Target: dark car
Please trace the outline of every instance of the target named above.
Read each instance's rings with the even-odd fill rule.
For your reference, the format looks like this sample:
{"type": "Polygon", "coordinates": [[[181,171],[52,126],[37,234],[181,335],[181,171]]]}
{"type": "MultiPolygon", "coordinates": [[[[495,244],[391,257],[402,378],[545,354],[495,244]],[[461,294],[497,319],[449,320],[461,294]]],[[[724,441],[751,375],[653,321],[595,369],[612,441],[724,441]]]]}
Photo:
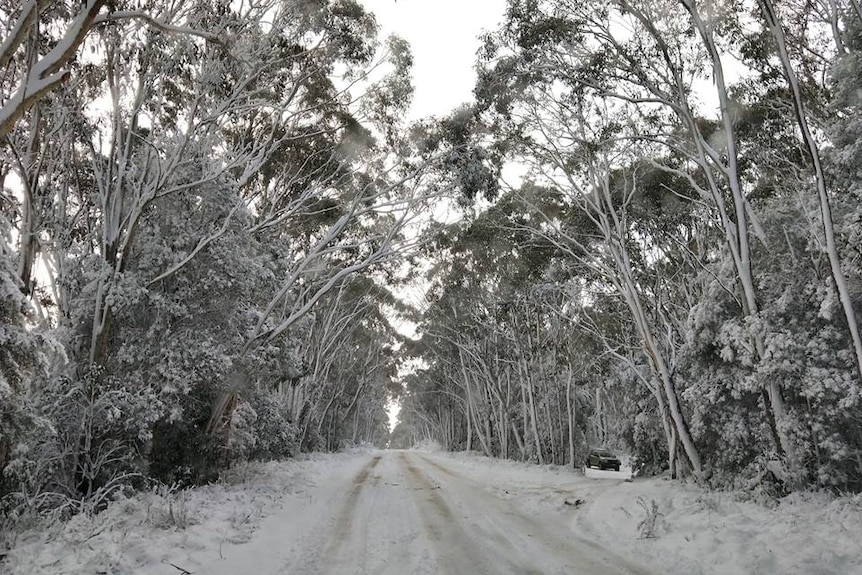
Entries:
{"type": "Polygon", "coordinates": [[[588,454],[586,465],[588,468],[607,469],[612,469],[619,472],[621,463],[619,458],[607,449],[594,449],[588,454]]]}

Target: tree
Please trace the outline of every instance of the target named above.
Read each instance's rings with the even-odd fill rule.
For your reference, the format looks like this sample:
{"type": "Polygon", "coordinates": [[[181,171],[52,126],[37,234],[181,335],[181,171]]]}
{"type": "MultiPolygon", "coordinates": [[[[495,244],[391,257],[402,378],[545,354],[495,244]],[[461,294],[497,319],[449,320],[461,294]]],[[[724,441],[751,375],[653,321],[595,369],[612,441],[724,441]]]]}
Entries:
{"type": "MultiPolygon", "coordinates": [[[[28,324],[33,316],[14,268],[14,255],[7,246],[9,227],[5,214],[0,213],[0,345],[0,402],[0,477],[5,478],[4,471],[28,431],[34,424],[37,414],[33,406],[33,390],[49,375],[54,363],[51,354],[62,354],[55,342],[46,334],[29,328],[28,324]]],[[[5,488],[0,481],[0,489],[5,488]]]]}
{"type": "MultiPolygon", "coordinates": [[[[841,193],[824,187],[831,177],[813,155],[822,135],[812,128],[831,97],[822,80],[831,55],[853,51],[841,30],[837,5],[782,3],[788,19],[776,16],[762,28],[743,27],[738,6],[727,3],[703,5],[690,2],[599,4],[514,1],[502,29],[487,36],[480,63],[476,119],[470,124],[473,136],[504,156],[529,164],[531,181],[515,194],[527,217],[507,227],[553,244],[564,260],[582,268],[581,282],[621,296],[641,344],[633,351],[620,335],[608,336],[608,324],[582,323],[630,381],[644,382],[655,402],[671,462],[682,449],[687,465],[720,484],[741,470],[747,473],[777,457],[784,463],[780,477],[790,488],[825,480],[823,452],[853,463],[822,434],[835,405],[853,403],[856,358],[850,266],[842,258],[841,235],[827,239],[832,204],[842,206],[841,193]],[[806,340],[834,346],[833,358],[810,349],[801,357],[796,344],[806,340]],[[729,460],[717,455],[715,446],[723,439],[741,447],[729,460]],[[821,368],[834,383],[834,396],[809,377],[821,368]],[[728,75],[728,59],[736,58],[750,67],[728,75]],[[841,308],[844,327],[836,326],[832,306],[841,308]],[[783,39],[785,55],[769,59],[783,39]],[[804,311],[806,306],[821,310],[819,318],[804,311]],[[823,246],[822,251],[808,250],[807,242],[823,246]],[[808,26],[812,18],[826,26],[808,26]],[[792,273],[789,264],[805,267],[792,273]]],[[[839,483],[849,478],[843,463],[832,468],[839,483]]],[[[855,439],[839,433],[851,452],[855,439]]]]}
{"type": "MultiPolygon", "coordinates": [[[[399,113],[409,101],[409,48],[395,37],[378,50],[374,17],[351,1],[259,1],[237,5],[203,2],[178,6],[153,1],[134,11],[120,4],[97,14],[88,27],[92,53],[63,56],[70,80],[50,87],[8,129],[2,173],[4,177],[3,210],[12,223],[9,282],[21,288],[15,305],[27,301],[64,346],[67,357],[32,397],[52,432],[28,436],[30,451],[14,469],[26,473],[27,496],[50,490],[72,501],[103,501],[140,474],[172,482],[206,481],[236,457],[282,457],[298,450],[305,422],[331,429],[325,449],[346,440],[379,440],[385,430],[385,403],[390,392],[393,337],[381,308],[367,302],[355,309],[331,303],[357,276],[390,275],[397,263],[425,242],[418,217],[437,192],[425,184],[433,157],[414,162],[403,139],[399,113]],[[318,330],[329,304],[334,323],[361,318],[361,323],[330,344],[346,346],[331,380],[321,381],[321,393],[297,412],[282,392],[285,382],[305,376],[304,360],[324,350],[306,347],[318,330]],[[48,461],[51,472],[29,473],[48,461]],[[353,380],[345,366],[366,374],[353,380]]],[[[31,25],[27,33],[34,42],[18,44],[8,65],[24,69],[25,55],[42,57],[67,17],[40,4],[35,9],[51,26],[31,25]]],[[[18,315],[9,320],[38,342],[36,329],[18,315]]],[[[12,407],[23,410],[28,399],[16,389],[12,407]]]]}
{"type": "MultiPolygon", "coordinates": [[[[40,0],[28,0],[16,8],[4,9],[6,39],[0,47],[0,65],[17,84],[9,89],[10,96],[0,109],[0,138],[5,138],[15,125],[33,106],[68,80],[71,75],[70,67],[79,49],[93,29],[106,23],[133,19],[142,21],[156,29],[171,33],[191,34],[220,44],[224,42],[220,35],[178,25],[158,18],[143,10],[122,10],[118,3],[107,3],[102,0],[86,0],[79,5],[53,7],[40,0]],[[48,49],[44,55],[40,53],[44,40],[43,31],[60,31],[55,38],[47,38],[48,49]],[[102,10],[109,6],[107,13],[102,10]]],[[[155,8],[157,2],[147,7],[155,8]]]]}

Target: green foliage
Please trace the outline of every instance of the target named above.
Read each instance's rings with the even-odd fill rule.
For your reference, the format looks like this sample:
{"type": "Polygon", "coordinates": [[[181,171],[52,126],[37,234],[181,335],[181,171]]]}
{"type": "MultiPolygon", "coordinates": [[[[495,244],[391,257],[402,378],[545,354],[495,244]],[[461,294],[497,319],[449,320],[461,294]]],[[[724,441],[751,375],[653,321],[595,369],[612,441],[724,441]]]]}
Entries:
{"type": "Polygon", "coordinates": [[[19,483],[16,468],[20,468],[21,453],[27,451],[26,441],[31,438],[32,429],[45,426],[40,416],[34,395],[44,383],[50,379],[55,365],[64,359],[62,348],[51,333],[33,324],[34,317],[33,310],[23,292],[20,280],[15,271],[13,253],[8,247],[8,222],[0,211],[0,500],[19,483]]]}
{"type": "Polygon", "coordinates": [[[122,381],[105,373],[101,368],[95,367],[76,377],[61,377],[50,380],[33,398],[33,407],[38,419],[14,451],[12,460],[6,470],[8,485],[14,488],[8,499],[13,507],[33,512],[43,512],[58,508],[67,514],[99,509],[111,498],[134,483],[145,470],[145,451],[152,438],[152,427],[163,408],[154,389],[127,388],[122,381]]]}
{"type": "Polygon", "coordinates": [[[204,432],[205,428],[210,416],[210,406],[215,394],[212,390],[202,389],[194,389],[186,398],[182,417],[173,418],[164,417],[156,422],[152,429],[152,441],[149,451],[148,474],[163,483],[170,485],[193,485],[213,481],[218,477],[219,469],[225,464],[220,438],[204,432]]]}
{"type": "MultiPolygon", "coordinates": [[[[800,142],[788,78],[777,58],[774,32],[743,15],[736,3],[685,6],[674,2],[561,2],[521,0],[509,2],[505,24],[482,39],[474,110],[451,118],[436,131],[423,125],[419,141],[434,151],[440,142],[481,142],[497,162],[516,161],[530,171],[518,190],[504,190],[463,224],[450,226],[440,235],[429,307],[422,324],[422,341],[411,350],[424,360],[408,385],[410,435],[458,449],[479,436],[487,453],[525,458],[559,457],[566,427],[561,374],[588,364],[577,386],[590,401],[574,403],[587,438],[624,444],[645,472],[664,471],[673,452],[677,464],[692,452],[703,462],[700,478],[719,486],[751,487],[770,473],[778,492],[812,486],[839,490],[860,489],[860,382],[843,306],[832,282],[833,269],[825,247],[822,201],[816,194],[811,158],[800,142]],[[737,79],[720,79],[708,60],[714,55],[738,54],[751,67],[737,79]],[[719,111],[691,87],[709,83],[723,106],[719,111]],[[554,345],[568,339],[588,343],[583,347],[554,345]],[[508,440],[520,442],[517,451],[500,448],[508,440]]],[[[845,30],[805,6],[792,4],[779,10],[809,123],[817,126],[841,263],[854,309],[862,312],[860,209],[859,21],[852,10],[843,15],[845,30]]],[[[450,178],[467,173],[465,191],[482,188],[456,156],[450,178]]]]}
{"type": "Polygon", "coordinates": [[[478,199],[484,198],[490,200],[495,198],[499,191],[499,180],[502,167],[502,157],[500,149],[483,140],[485,130],[475,108],[466,105],[456,109],[445,118],[422,121],[411,127],[412,142],[421,158],[429,158],[437,154],[439,159],[435,163],[439,170],[435,187],[442,189],[454,189],[460,193],[460,202],[466,206],[478,199]]]}
{"type": "Polygon", "coordinates": [[[281,395],[263,390],[257,390],[246,399],[249,410],[254,416],[248,427],[249,435],[253,438],[246,450],[246,456],[252,459],[269,460],[293,457],[299,452],[299,421],[291,421],[287,405],[281,395]]]}
{"type": "MultiPolygon", "coordinates": [[[[354,0],[285,0],[271,4],[188,3],[168,8],[158,1],[139,8],[172,29],[171,33],[143,18],[120,18],[98,25],[88,36],[89,55],[68,63],[73,80],[35,105],[15,127],[0,152],[0,180],[27,183],[29,195],[4,188],[0,197],[0,361],[0,495],[38,510],[96,510],[119,490],[151,478],[176,486],[212,481],[233,460],[291,457],[303,446],[328,450],[344,442],[378,440],[388,394],[395,389],[394,331],[386,315],[405,310],[378,282],[399,276],[397,256],[382,257],[400,237],[392,213],[408,186],[397,184],[405,139],[401,122],[411,94],[409,45],[395,37],[380,47],[375,18],[354,0]],[[23,237],[29,238],[45,287],[22,281],[23,237]],[[382,261],[362,282],[350,283],[351,274],[368,266],[377,251],[382,261]],[[323,358],[336,363],[310,377],[323,358]],[[291,398],[281,393],[285,388],[301,390],[291,398]],[[334,341],[320,334],[339,332],[334,341]],[[350,326],[343,334],[332,326],[350,326]]],[[[69,15],[42,7],[45,23],[14,56],[16,66],[41,39],[47,42],[69,15]]],[[[0,86],[7,102],[9,81],[0,86]]]]}

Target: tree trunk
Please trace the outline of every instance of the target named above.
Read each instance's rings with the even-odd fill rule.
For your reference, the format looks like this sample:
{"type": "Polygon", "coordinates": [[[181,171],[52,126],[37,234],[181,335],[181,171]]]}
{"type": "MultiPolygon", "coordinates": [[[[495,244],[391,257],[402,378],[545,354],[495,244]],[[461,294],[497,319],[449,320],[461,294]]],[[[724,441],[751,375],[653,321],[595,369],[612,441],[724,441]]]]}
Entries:
{"type": "Polygon", "coordinates": [[[523,439],[516,426],[514,420],[511,424],[512,431],[520,454],[519,460],[523,462],[526,460],[526,448],[523,439]]]}
{"type": "Polygon", "coordinates": [[[862,341],[852,299],[842,267],[841,261],[835,238],[834,225],[826,183],[826,179],[819,152],[819,147],[810,129],[806,114],[800,85],[789,55],[785,35],[777,13],[771,0],[758,0],[762,12],[776,44],[776,50],[791,92],[797,122],[803,142],[806,147],[813,166],[828,257],[830,263],[831,273],[843,310],[852,342],[856,363],[857,376],[862,381],[862,341]]]}
{"type": "Polygon", "coordinates": [[[566,411],[568,426],[568,458],[567,465],[571,467],[575,467],[575,444],[574,435],[575,413],[572,398],[572,389],[573,375],[570,369],[567,380],[566,387],[566,411]]]}
{"type": "Polygon", "coordinates": [[[538,428],[538,419],[533,390],[532,380],[529,376],[526,378],[527,386],[527,393],[528,397],[531,426],[535,445],[537,462],[542,465],[544,464],[544,458],[542,452],[541,440],[538,428]]]}
{"type": "MultiPolygon", "coordinates": [[[[720,115],[726,147],[727,167],[722,170],[731,193],[735,217],[731,221],[725,213],[722,217],[726,229],[733,229],[734,234],[729,234],[727,238],[736,265],[737,275],[745,300],[744,313],[748,316],[757,315],[759,308],[753,279],[748,224],[748,207],[739,178],[738,165],[738,153],[731,108],[732,104],[725,82],[723,66],[719,52],[713,42],[713,18],[702,19],[697,6],[693,0],[681,0],[682,4],[690,14],[693,22],[709,54],[720,108],[720,115]]],[[[772,379],[765,386],[770,399],[769,407],[775,420],[779,422],[775,439],[778,449],[786,454],[795,451],[781,424],[785,419],[786,409],[779,381],[772,379]]],[[[697,146],[702,150],[708,146],[694,121],[690,121],[697,146]]],[[[761,337],[755,333],[753,340],[759,361],[764,357],[765,347],[761,337]]],[[[717,206],[723,202],[720,189],[711,183],[717,206]]],[[[705,165],[704,170],[711,173],[710,167],[705,165]]],[[[680,436],[685,445],[685,437],[680,436]]]]}

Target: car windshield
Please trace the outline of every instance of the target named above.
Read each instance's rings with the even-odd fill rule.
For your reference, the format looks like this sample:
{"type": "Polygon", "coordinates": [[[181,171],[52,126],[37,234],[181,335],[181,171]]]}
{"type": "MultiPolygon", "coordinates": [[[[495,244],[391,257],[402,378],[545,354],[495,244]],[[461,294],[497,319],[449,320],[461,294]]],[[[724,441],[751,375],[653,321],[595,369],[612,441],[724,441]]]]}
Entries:
{"type": "Polygon", "coordinates": [[[600,456],[605,457],[614,457],[614,454],[607,450],[596,450],[595,453],[600,456]]]}

